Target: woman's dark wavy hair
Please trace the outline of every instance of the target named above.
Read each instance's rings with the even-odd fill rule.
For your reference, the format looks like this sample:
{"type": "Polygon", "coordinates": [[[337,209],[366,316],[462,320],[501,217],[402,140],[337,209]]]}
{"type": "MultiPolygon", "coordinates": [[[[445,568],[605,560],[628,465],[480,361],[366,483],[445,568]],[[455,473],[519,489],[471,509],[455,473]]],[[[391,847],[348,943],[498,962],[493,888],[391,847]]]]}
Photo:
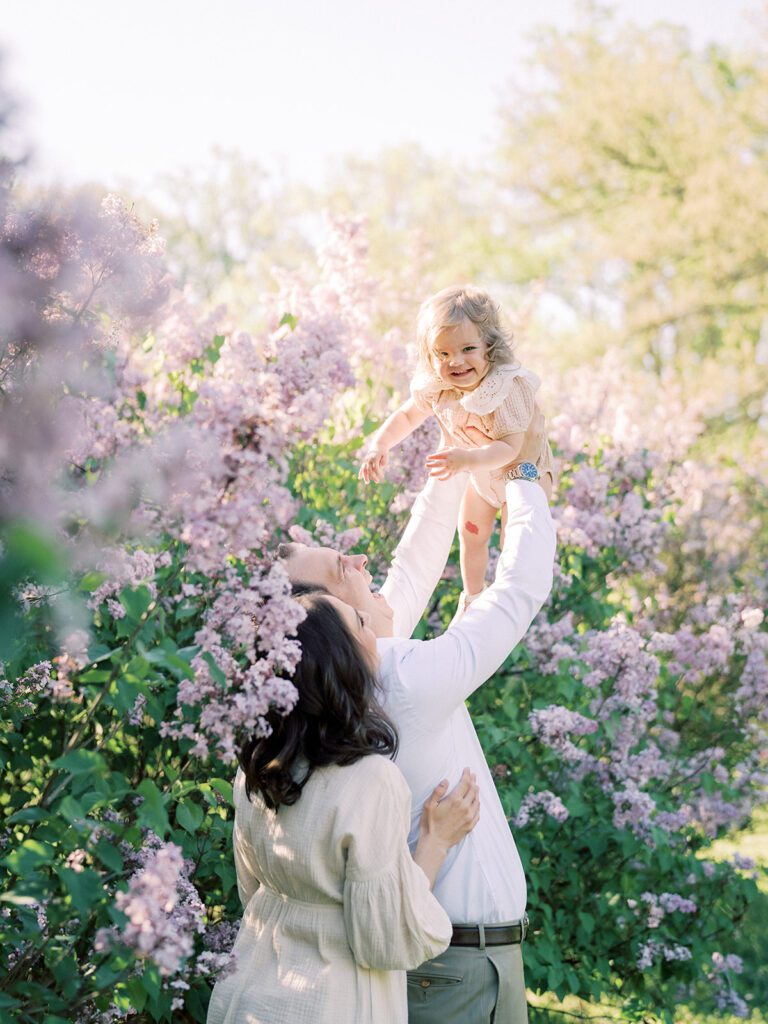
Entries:
{"type": "Polygon", "coordinates": [[[331,603],[320,592],[296,597],[308,613],[296,632],[303,654],[292,678],[299,694],[296,706],[285,716],[271,710],[266,717],[273,731],[266,737],[251,735],[239,749],[239,763],[245,775],[247,796],[257,791],[271,809],[295,803],[315,768],[327,765],[349,765],[370,754],[376,753],[394,756],[398,742],[396,730],[378,704],[376,698],[378,685],[374,669],[370,666],[363,650],[331,603]]]}

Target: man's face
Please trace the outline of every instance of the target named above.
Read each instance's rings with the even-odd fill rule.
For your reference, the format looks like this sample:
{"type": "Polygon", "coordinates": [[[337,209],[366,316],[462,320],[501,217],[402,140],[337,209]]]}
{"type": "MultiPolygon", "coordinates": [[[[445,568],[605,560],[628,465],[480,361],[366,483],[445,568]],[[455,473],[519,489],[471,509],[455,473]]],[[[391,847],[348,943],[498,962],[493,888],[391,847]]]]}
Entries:
{"type": "Polygon", "coordinates": [[[384,597],[371,591],[370,587],[372,578],[366,567],[368,558],[363,554],[346,555],[327,547],[309,547],[300,543],[285,544],[286,551],[283,560],[292,583],[304,583],[326,587],[329,593],[361,612],[368,613],[370,626],[377,637],[392,636],[393,611],[384,597]]]}

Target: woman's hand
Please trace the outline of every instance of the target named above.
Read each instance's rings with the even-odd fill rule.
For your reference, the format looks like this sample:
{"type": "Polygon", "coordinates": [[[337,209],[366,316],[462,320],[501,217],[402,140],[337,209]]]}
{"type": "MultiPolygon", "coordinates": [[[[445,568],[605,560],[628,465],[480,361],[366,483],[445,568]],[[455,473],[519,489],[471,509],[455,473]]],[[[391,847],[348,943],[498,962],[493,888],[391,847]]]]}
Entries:
{"type": "Polygon", "coordinates": [[[424,805],[420,823],[420,835],[414,855],[414,860],[426,874],[432,886],[450,848],[464,838],[477,824],[480,812],[479,791],[475,775],[466,767],[459,782],[446,797],[448,783],[445,779],[438,785],[424,805]]]}
{"type": "Polygon", "coordinates": [[[472,462],[471,454],[468,450],[457,447],[448,447],[439,450],[429,455],[426,460],[426,467],[430,472],[430,476],[434,476],[441,480],[447,480],[457,472],[469,469],[472,462]]]}
{"type": "Polygon", "coordinates": [[[479,791],[475,776],[469,768],[465,768],[459,781],[452,791],[446,795],[448,783],[445,779],[437,786],[424,806],[420,823],[421,833],[431,835],[448,849],[466,836],[477,824],[480,812],[479,791]]]}
{"type": "Polygon", "coordinates": [[[359,479],[363,480],[366,484],[372,481],[380,483],[384,477],[384,469],[388,463],[388,452],[380,449],[371,449],[366,454],[361,464],[359,472],[359,479]]]}

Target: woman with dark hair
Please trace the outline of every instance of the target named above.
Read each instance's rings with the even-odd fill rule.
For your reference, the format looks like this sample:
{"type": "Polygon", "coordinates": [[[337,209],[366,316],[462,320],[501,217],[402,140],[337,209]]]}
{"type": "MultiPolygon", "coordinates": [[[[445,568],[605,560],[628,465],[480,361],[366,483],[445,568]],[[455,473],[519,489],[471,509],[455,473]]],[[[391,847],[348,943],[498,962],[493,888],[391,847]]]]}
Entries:
{"type": "Polygon", "coordinates": [[[445,781],[435,790],[422,815],[420,837],[412,857],[407,846],[412,797],[403,776],[391,760],[397,746],[397,734],[376,701],[377,642],[363,615],[330,595],[310,594],[298,598],[308,612],[297,633],[303,652],[294,676],[299,701],[289,715],[268,714],[271,734],[250,736],[239,752],[240,767],[234,786],[235,818],[233,837],[239,894],[245,910],[235,947],[236,972],[215,984],[207,1024],[406,1024],[406,971],[447,948],[452,932],[450,921],[430,891],[449,848],[471,831],[479,816],[477,788],[469,772],[447,798],[445,781]]]}

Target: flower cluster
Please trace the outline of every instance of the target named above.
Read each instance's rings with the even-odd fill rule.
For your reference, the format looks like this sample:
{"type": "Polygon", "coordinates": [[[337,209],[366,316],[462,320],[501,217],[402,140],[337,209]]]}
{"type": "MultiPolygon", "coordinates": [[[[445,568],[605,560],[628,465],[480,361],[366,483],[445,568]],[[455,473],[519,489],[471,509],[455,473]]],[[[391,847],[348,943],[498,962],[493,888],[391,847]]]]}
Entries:
{"type": "Polygon", "coordinates": [[[750,1014],[749,1005],[733,990],[730,974],[741,974],[744,968],[742,959],[736,954],[724,955],[716,950],[712,955],[712,968],[706,970],[706,975],[715,989],[715,998],[717,1009],[741,1018],[747,1018],[750,1014]]]}
{"type": "Polygon", "coordinates": [[[535,815],[546,815],[558,822],[562,822],[568,819],[568,811],[560,798],[548,790],[544,790],[537,793],[529,793],[522,800],[517,814],[512,820],[513,827],[523,828],[535,815]]]}
{"type": "Polygon", "coordinates": [[[541,742],[555,751],[567,762],[576,763],[588,760],[588,754],[573,742],[571,736],[586,736],[595,732],[599,726],[597,722],[562,706],[551,705],[545,708],[532,711],[529,716],[529,721],[533,734],[539,738],[541,742]]]}
{"type": "Polygon", "coordinates": [[[95,950],[104,952],[117,940],[134,950],[139,958],[152,958],[165,978],[177,973],[194,950],[194,934],[204,932],[204,907],[188,876],[192,864],[184,860],[181,849],[173,843],[164,843],[152,835],[138,855],[139,867],[128,881],[127,891],[118,892],[115,901],[116,906],[127,918],[126,924],[120,928],[102,929],[95,937],[95,950]]]}

